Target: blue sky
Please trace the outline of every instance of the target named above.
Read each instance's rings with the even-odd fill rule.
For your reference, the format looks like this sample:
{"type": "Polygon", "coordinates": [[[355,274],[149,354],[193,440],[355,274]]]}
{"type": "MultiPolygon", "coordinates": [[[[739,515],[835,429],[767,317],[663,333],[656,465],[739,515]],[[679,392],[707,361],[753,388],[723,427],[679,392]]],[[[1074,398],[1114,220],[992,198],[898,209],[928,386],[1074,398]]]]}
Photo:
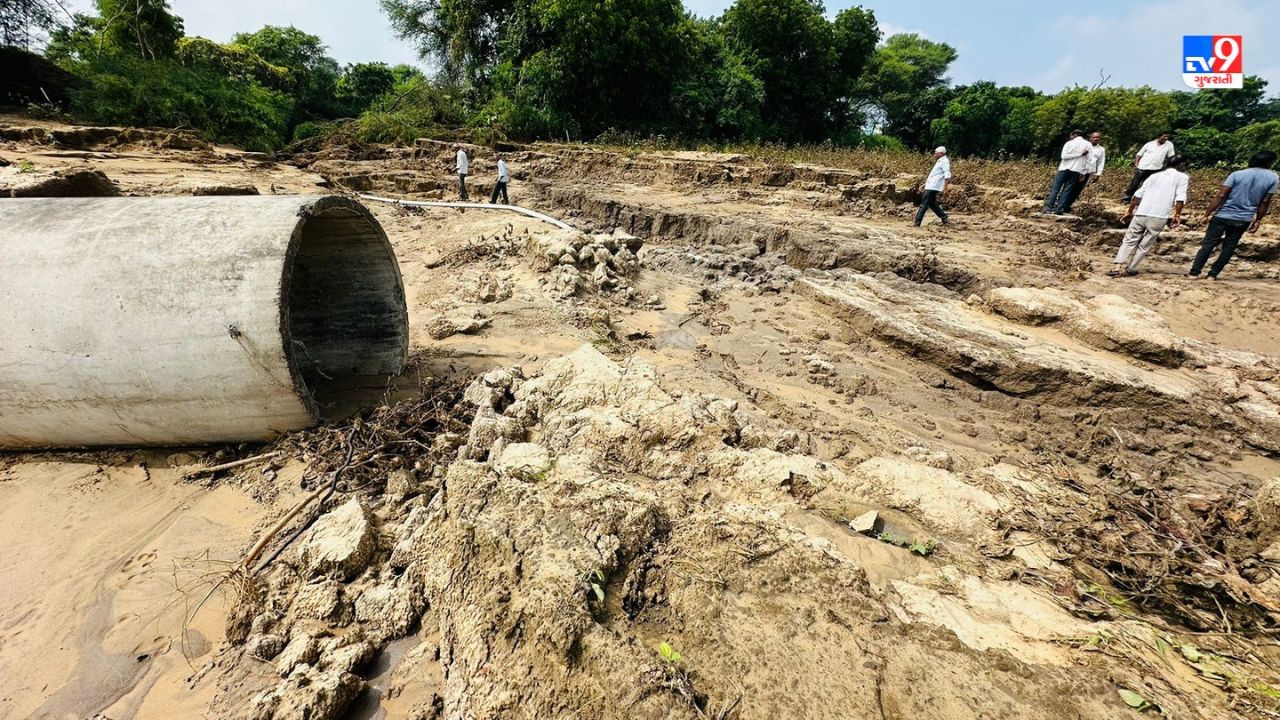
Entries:
{"type": "MultiPolygon", "coordinates": [[[[1280,43],[1274,40],[1280,29],[1280,0],[1174,0],[1156,1],[1092,0],[1047,4],[1017,0],[914,0],[910,2],[833,0],[826,5],[830,15],[855,3],[874,10],[885,33],[915,32],[955,46],[960,54],[950,73],[957,84],[985,79],[1011,85],[1028,85],[1051,92],[1076,84],[1093,85],[1099,81],[1099,68],[1111,76],[1109,86],[1148,84],[1161,89],[1180,89],[1181,36],[1185,34],[1244,34],[1245,73],[1260,75],[1269,81],[1272,94],[1280,93],[1280,43]]],[[[375,59],[391,63],[417,62],[413,49],[393,36],[376,0],[169,0],[175,12],[184,18],[188,33],[226,42],[235,31],[256,29],[266,24],[294,25],[323,38],[340,63],[375,59]]],[[[719,16],[732,0],[684,0],[691,11],[702,16],[719,16]]],[[[72,6],[87,7],[90,0],[74,0],[72,6]]]]}

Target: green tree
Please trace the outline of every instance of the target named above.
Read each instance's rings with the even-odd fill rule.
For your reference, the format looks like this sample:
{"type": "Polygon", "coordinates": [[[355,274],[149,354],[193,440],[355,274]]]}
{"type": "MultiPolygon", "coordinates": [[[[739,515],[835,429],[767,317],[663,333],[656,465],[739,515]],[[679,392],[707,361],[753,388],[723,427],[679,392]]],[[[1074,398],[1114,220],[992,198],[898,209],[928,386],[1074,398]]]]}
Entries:
{"type": "MultiPolygon", "coordinates": [[[[379,0],[399,38],[416,43],[423,59],[435,60],[449,80],[479,85],[495,70],[499,62],[499,46],[504,39],[511,40],[507,35],[507,25],[513,18],[520,17],[526,23],[532,22],[536,0],[379,0]]],[[[528,40],[516,39],[516,45],[524,45],[528,40]]]]}
{"type": "Polygon", "coordinates": [[[880,109],[885,133],[900,139],[909,147],[924,148],[930,144],[932,120],[940,116],[954,93],[947,87],[946,72],[958,55],[954,48],[944,43],[933,42],[914,33],[893,35],[873,54],[859,85],[860,95],[871,100],[880,109]]]}
{"type": "Polygon", "coordinates": [[[681,24],[682,45],[686,50],[687,61],[679,68],[673,90],[672,106],[677,125],[669,129],[671,133],[687,137],[724,139],[759,136],[764,90],[763,83],[751,73],[738,55],[730,50],[715,21],[698,19],[690,16],[681,24]]]}
{"type": "Polygon", "coordinates": [[[1268,150],[1280,154],[1280,120],[1269,120],[1269,121],[1251,124],[1236,131],[1233,135],[1235,147],[1235,162],[1244,163],[1254,154],[1261,151],[1268,150]]]}
{"type": "Polygon", "coordinates": [[[840,92],[840,55],[837,50],[835,28],[823,17],[823,5],[815,0],[738,0],[723,16],[722,25],[730,48],[741,56],[748,70],[763,83],[764,91],[762,118],[767,136],[790,141],[824,139],[831,130],[834,100],[840,92]]]}
{"type": "Polygon", "coordinates": [[[1009,88],[1009,111],[1001,121],[1001,135],[1000,152],[1004,157],[1027,157],[1036,153],[1037,141],[1035,129],[1035,119],[1037,110],[1045,98],[1029,87],[1009,88]]]}
{"type": "Polygon", "coordinates": [[[932,134],[935,141],[948,146],[951,152],[963,155],[992,156],[1000,149],[1003,137],[1002,122],[1008,115],[1010,108],[1010,98],[1003,89],[988,81],[982,81],[967,87],[958,88],[956,94],[946,105],[941,118],[934,120],[931,125],[932,134]]]}
{"type": "Polygon", "coordinates": [[[1234,89],[1173,93],[1176,111],[1172,126],[1177,130],[1201,127],[1210,127],[1226,132],[1232,132],[1259,119],[1264,106],[1267,81],[1257,76],[1245,76],[1243,89],[1234,89]]]}
{"type": "Polygon", "coordinates": [[[102,45],[149,60],[171,57],[175,54],[177,42],[184,36],[183,21],[171,12],[166,0],[94,0],[98,13],[98,34],[102,45]]]}
{"type": "Polygon", "coordinates": [[[287,92],[294,88],[294,78],[286,68],[271,64],[245,45],[235,44],[222,45],[202,37],[184,37],[178,41],[176,48],[177,58],[184,66],[207,69],[224,74],[228,77],[244,80],[253,80],[266,87],[287,92]]]}
{"type": "Polygon", "coordinates": [[[30,49],[37,46],[42,34],[50,32],[59,27],[67,16],[59,4],[51,0],[0,0],[0,46],[9,46],[30,49]]]}
{"type": "Polygon", "coordinates": [[[397,83],[397,73],[385,63],[375,62],[373,63],[357,63],[346,66],[336,85],[336,98],[346,115],[353,116],[358,115],[371,107],[375,100],[391,91],[397,83]]]}
{"type": "Polygon", "coordinates": [[[287,69],[295,80],[294,92],[295,104],[291,119],[291,125],[307,119],[337,117],[342,111],[335,96],[340,71],[337,62],[327,55],[326,47],[320,38],[293,27],[266,26],[256,32],[235,34],[233,44],[243,45],[271,64],[287,69]]]}

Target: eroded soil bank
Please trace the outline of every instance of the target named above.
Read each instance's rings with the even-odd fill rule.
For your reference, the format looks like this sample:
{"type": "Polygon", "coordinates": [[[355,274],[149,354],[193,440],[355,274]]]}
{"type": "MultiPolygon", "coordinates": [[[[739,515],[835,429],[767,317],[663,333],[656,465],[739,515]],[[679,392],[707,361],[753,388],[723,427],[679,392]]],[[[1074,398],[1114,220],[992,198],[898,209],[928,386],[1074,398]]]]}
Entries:
{"type": "MultiPolygon", "coordinates": [[[[1180,278],[1199,240],[1193,232],[1170,232],[1139,277],[1115,281],[1099,274],[1114,250],[1116,202],[1086,196],[1086,219],[1039,220],[1032,189],[963,187],[950,228],[908,226],[917,177],[875,177],[870,169],[764,165],[745,157],[682,153],[630,155],[539,145],[510,155],[513,200],[570,221],[572,233],[511,214],[371,205],[397,250],[410,302],[413,369],[380,406],[268,447],[14,455],[0,457],[0,540],[8,548],[0,597],[0,717],[509,718],[1121,718],[1159,712],[1170,718],[1274,717],[1280,710],[1275,637],[1280,563],[1280,324],[1275,229],[1265,227],[1217,284],[1180,278]],[[277,458],[193,482],[183,471],[274,449],[277,458]],[[248,571],[239,562],[264,534],[272,537],[248,571]],[[314,499],[270,535],[301,499],[314,499]]],[[[139,131],[30,130],[10,117],[0,155],[23,166],[0,167],[0,184],[53,194],[77,171],[101,172],[75,188],[131,194],[210,192],[369,192],[429,200],[450,193],[449,151],[431,142],[408,148],[332,148],[276,160],[139,131]]],[[[492,152],[475,149],[476,195],[493,165],[492,152]]]]}

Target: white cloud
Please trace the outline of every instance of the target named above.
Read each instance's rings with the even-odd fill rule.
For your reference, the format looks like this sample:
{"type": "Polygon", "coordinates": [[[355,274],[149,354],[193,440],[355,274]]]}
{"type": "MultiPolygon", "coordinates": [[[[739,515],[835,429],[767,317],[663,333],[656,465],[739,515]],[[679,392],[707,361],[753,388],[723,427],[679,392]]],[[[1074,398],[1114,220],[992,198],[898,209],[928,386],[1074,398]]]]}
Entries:
{"type": "Polygon", "coordinates": [[[1245,3],[1240,0],[1217,0],[1209,13],[1204,3],[1197,0],[1166,0],[1118,7],[1112,15],[1069,16],[1058,19],[1051,27],[1057,38],[1070,37],[1077,62],[1068,66],[1061,61],[1040,77],[1041,89],[1052,90],[1072,85],[1092,86],[1099,81],[1099,67],[1110,77],[1109,86],[1151,85],[1161,89],[1181,88],[1181,44],[1183,35],[1239,34],[1244,35],[1245,73],[1262,75],[1271,82],[1273,91],[1280,88],[1280,75],[1274,71],[1280,60],[1277,47],[1263,29],[1280,27],[1280,2],[1245,3]]]}
{"type": "Polygon", "coordinates": [[[925,31],[918,29],[914,29],[897,26],[891,23],[880,21],[879,25],[883,38],[887,38],[893,35],[902,34],[915,34],[927,39],[932,39],[925,31]]]}
{"type": "Polygon", "coordinates": [[[1076,76],[1076,58],[1074,53],[1068,53],[1057,60],[1052,67],[1041,74],[1036,78],[1035,82],[1038,87],[1053,87],[1069,83],[1070,79],[1076,76]]]}

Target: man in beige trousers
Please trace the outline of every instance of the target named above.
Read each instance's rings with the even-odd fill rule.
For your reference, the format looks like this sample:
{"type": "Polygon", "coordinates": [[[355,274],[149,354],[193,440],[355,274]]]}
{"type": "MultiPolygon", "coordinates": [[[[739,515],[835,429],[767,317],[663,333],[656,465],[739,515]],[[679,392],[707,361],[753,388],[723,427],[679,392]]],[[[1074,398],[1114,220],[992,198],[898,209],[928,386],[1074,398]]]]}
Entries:
{"type": "Polygon", "coordinates": [[[1132,276],[1137,274],[1137,268],[1154,245],[1162,231],[1167,227],[1176,227],[1180,224],[1189,186],[1189,177],[1184,171],[1187,164],[1182,157],[1174,155],[1164,169],[1151,175],[1144,181],[1131,200],[1127,214],[1121,220],[1129,224],[1120,248],[1113,262],[1113,267],[1107,274],[1111,276],[1132,276]]]}

